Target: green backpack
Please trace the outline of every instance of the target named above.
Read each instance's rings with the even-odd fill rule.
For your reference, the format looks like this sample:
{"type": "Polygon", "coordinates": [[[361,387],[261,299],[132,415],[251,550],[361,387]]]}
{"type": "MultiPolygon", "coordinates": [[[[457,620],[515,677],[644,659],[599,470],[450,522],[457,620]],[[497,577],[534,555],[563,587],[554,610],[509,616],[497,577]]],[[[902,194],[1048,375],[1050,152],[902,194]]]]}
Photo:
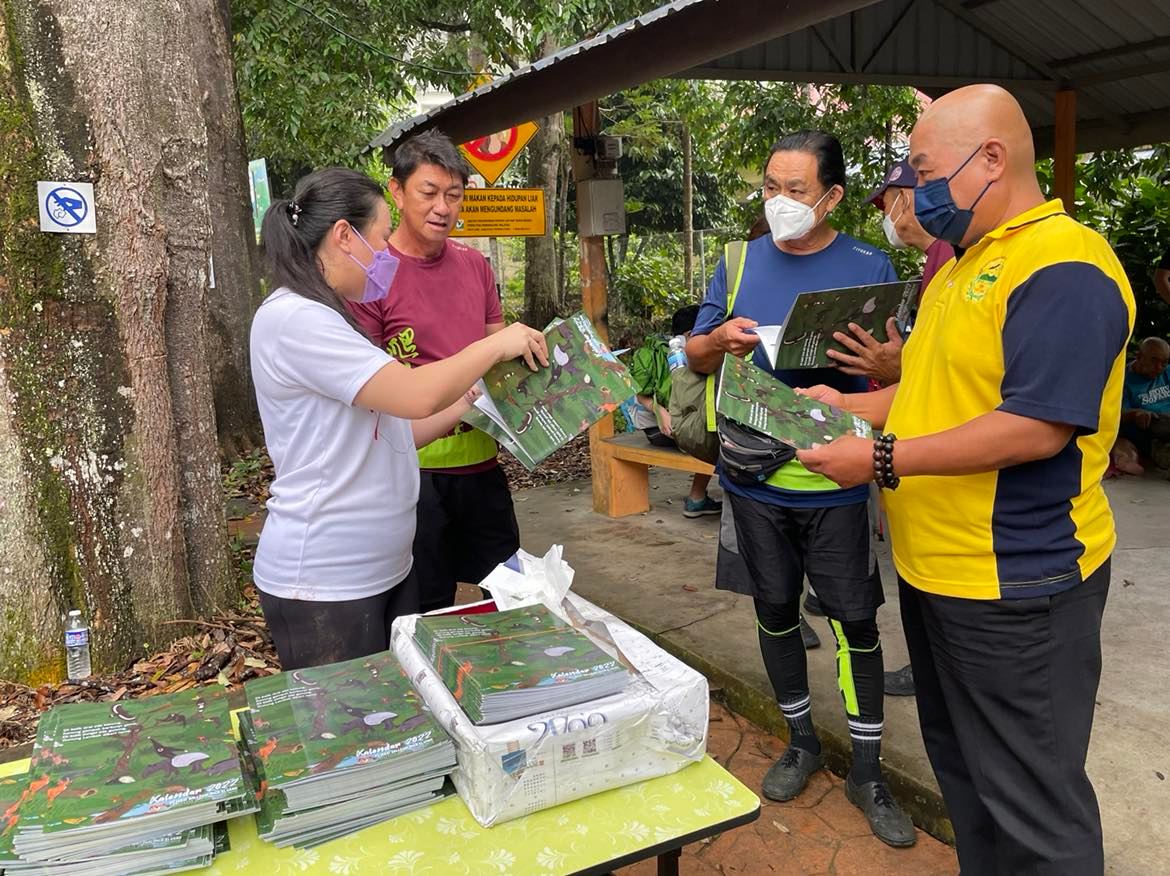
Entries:
{"type": "MultiPolygon", "coordinates": [[[[701,375],[685,367],[673,371],[669,410],[671,421],[671,435],[681,450],[698,459],[714,464],[719,456],[718,436],[716,432],[715,400],[719,370],[709,375],[701,375]]],[[[725,320],[730,319],[742,279],[747,247],[747,241],[730,241],[725,247],[725,264],[728,275],[728,292],[725,320]]]]}

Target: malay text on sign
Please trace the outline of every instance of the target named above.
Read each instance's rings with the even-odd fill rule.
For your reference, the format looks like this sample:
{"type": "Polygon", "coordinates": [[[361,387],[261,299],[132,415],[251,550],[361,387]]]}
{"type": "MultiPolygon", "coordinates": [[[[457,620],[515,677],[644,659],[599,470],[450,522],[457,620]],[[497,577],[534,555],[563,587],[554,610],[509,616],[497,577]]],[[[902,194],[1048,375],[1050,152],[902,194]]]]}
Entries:
{"type": "Polygon", "coordinates": [[[544,189],[487,188],[465,190],[459,220],[451,236],[458,237],[496,237],[541,236],[546,234],[545,194],[544,189]]]}

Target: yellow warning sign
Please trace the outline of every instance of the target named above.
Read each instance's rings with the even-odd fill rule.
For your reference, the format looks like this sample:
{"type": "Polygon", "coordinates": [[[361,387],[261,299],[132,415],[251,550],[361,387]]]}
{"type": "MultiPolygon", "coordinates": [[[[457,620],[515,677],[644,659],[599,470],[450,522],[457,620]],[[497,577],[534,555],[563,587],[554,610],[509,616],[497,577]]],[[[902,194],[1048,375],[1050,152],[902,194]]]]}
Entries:
{"type": "Polygon", "coordinates": [[[508,237],[541,236],[546,235],[545,191],[538,188],[496,188],[476,189],[465,189],[459,219],[452,233],[452,237],[508,237]]]}
{"type": "Polygon", "coordinates": [[[535,122],[526,122],[512,128],[464,143],[460,147],[465,157],[475,170],[484,177],[488,185],[494,185],[508,167],[537,132],[539,128],[535,122]]]}

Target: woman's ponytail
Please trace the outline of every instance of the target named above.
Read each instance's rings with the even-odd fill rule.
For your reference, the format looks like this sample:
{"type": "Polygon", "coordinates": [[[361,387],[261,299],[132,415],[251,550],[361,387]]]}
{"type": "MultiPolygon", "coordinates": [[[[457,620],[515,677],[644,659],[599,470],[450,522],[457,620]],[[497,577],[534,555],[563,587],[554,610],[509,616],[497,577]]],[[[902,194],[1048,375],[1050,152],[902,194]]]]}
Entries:
{"type": "Polygon", "coordinates": [[[261,227],[261,242],[272,290],[282,287],[336,310],[359,334],[368,337],[339,294],[326,283],[317,255],[317,249],[325,236],[338,220],[345,220],[356,229],[364,229],[375,216],[378,202],[384,197],[381,187],[363,174],[344,168],[327,168],[312,173],[298,181],[292,199],[275,199],[264,215],[261,227]]]}

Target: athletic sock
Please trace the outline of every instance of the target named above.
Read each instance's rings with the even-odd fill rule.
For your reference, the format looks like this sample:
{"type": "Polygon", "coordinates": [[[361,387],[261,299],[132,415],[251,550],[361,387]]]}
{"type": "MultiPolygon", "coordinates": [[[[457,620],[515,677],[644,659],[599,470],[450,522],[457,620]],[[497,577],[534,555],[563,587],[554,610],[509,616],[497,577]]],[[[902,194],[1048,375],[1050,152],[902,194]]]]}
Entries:
{"type": "Polygon", "coordinates": [[[801,699],[789,702],[779,702],[780,706],[789,730],[789,744],[794,747],[802,749],[816,755],[821,754],[821,745],[815,733],[811,716],[811,697],[807,695],[801,699]]]}
{"type": "Polygon", "coordinates": [[[856,718],[849,716],[848,722],[853,754],[853,761],[851,771],[855,785],[881,780],[880,755],[883,719],[863,716],[856,718]]]}
{"type": "Polygon", "coordinates": [[[884,666],[882,650],[875,620],[842,622],[830,618],[830,625],[837,640],[837,658],[838,680],[846,711],[853,752],[852,778],[857,785],[881,779],[880,753],[884,714],[884,666]]]}
{"type": "Polygon", "coordinates": [[[790,744],[814,754],[820,754],[821,747],[812,725],[810,699],[807,672],[807,657],[800,632],[799,600],[780,605],[756,600],[758,636],[764,664],[789,730],[790,744]]]}

